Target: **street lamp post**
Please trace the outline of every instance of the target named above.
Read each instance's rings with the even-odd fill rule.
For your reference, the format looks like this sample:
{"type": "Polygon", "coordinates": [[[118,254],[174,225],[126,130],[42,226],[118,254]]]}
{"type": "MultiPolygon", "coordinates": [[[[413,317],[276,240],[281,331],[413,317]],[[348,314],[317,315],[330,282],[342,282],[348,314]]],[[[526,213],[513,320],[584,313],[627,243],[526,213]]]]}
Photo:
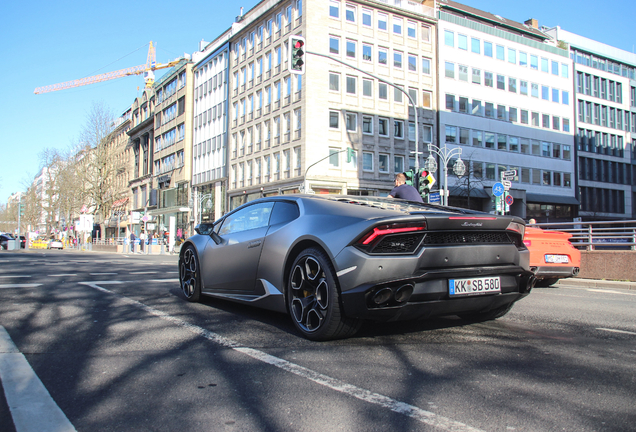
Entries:
{"type": "Polygon", "coordinates": [[[448,205],[448,176],[447,178],[448,162],[456,155],[458,158],[453,167],[453,172],[459,177],[463,176],[466,168],[464,163],[461,158],[462,149],[458,147],[456,148],[448,149],[446,145],[441,148],[428,143],[429,156],[425,164],[426,171],[435,172],[437,169],[437,163],[432,154],[436,154],[440,159],[443,164],[444,182],[443,189],[442,205],[448,205]]]}
{"type": "Polygon", "coordinates": [[[202,215],[204,204],[207,200],[206,207],[208,210],[212,208],[213,202],[214,194],[210,193],[211,194],[200,194],[198,198],[199,198],[198,207],[198,217],[197,219],[199,224],[202,223],[202,215]]]}

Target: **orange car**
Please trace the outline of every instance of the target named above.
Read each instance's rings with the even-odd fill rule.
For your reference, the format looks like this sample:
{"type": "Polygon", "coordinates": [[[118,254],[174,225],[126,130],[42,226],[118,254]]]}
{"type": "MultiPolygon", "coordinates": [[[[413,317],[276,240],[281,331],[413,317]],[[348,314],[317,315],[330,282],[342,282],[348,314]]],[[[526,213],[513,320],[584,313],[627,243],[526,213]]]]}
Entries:
{"type": "Polygon", "coordinates": [[[530,252],[530,268],[535,274],[537,278],[536,287],[547,287],[554,284],[560,279],[575,276],[580,272],[581,255],[580,251],[572,246],[569,240],[572,235],[568,233],[557,231],[544,230],[539,228],[530,227],[526,227],[524,239],[524,243],[530,252]]]}

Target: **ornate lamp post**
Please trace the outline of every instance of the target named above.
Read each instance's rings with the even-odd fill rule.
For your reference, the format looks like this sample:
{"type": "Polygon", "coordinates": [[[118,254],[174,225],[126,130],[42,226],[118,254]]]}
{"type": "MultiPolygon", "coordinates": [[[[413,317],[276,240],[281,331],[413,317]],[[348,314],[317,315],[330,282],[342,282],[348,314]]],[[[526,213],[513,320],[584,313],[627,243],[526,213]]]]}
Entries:
{"type": "Polygon", "coordinates": [[[458,148],[448,149],[445,144],[444,147],[440,148],[429,143],[428,145],[429,156],[425,164],[426,171],[433,172],[437,171],[437,163],[433,155],[434,154],[438,156],[443,164],[444,181],[442,201],[442,205],[448,205],[448,179],[447,177],[448,163],[456,155],[458,158],[453,167],[453,172],[459,177],[464,176],[466,168],[464,163],[461,159],[462,148],[456,147],[458,148]]]}
{"type": "Polygon", "coordinates": [[[214,203],[213,198],[214,200],[214,195],[215,194],[212,193],[208,194],[203,194],[199,195],[199,202],[198,223],[202,223],[202,217],[204,207],[208,212],[211,209],[214,203]]]}

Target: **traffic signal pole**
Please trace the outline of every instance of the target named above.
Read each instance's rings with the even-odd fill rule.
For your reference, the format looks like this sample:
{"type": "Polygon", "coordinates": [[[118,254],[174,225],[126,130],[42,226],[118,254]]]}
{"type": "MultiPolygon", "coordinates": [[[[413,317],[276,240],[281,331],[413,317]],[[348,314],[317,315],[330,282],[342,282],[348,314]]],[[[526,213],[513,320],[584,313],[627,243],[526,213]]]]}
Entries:
{"type": "MultiPolygon", "coordinates": [[[[19,196],[18,215],[18,221],[17,234],[16,241],[17,245],[16,249],[20,250],[21,245],[20,234],[21,218],[22,212],[21,193],[19,196]]],[[[26,248],[26,243],[25,246],[26,248]]]]}
{"type": "MultiPolygon", "coordinates": [[[[415,169],[419,172],[419,155],[424,153],[419,151],[419,134],[418,113],[417,108],[413,100],[405,90],[391,82],[384,79],[341,60],[328,55],[311,51],[304,51],[308,54],[326,58],[360,72],[401,91],[408,99],[414,110],[415,126],[415,152],[411,152],[415,154],[415,169]]],[[[407,125],[409,119],[407,113],[407,125]]]]}

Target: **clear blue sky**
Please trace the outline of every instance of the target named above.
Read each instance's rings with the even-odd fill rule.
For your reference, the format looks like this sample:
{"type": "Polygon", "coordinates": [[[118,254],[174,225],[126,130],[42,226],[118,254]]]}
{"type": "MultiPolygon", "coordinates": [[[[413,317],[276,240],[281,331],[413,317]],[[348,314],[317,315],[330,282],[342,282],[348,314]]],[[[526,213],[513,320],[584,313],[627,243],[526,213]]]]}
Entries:
{"type": "MultiPolygon", "coordinates": [[[[3,1],[0,7],[2,22],[0,29],[0,77],[4,83],[0,92],[0,203],[5,204],[11,193],[25,190],[24,183],[30,183],[40,167],[39,155],[45,147],[64,151],[77,142],[88,112],[95,101],[101,103],[116,115],[121,114],[132,102],[144,84],[141,77],[128,77],[86,86],[38,95],[33,94],[34,88],[143,64],[146,60],[149,40],[156,44],[158,62],[163,63],[197,50],[200,40],[210,41],[228,28],[243,6],[246,12],[257,4],[257,0],[245,0],[241,2],[213,0],[139,2],[115,0],[103,2],[69,0],[49,1],[36,0],[31,2],[3,1]]],[[[520,22],[530,18],[538,18],[539,24],[551,27],[558,25],[567,30],[633,53],[636,42],[632,19],[636,16],[636,1],[620,0],[601,7],[602,3],[590,0],[537,0],[524,2],[507,0],[464,0],[464,4],[520,22]]]]}

